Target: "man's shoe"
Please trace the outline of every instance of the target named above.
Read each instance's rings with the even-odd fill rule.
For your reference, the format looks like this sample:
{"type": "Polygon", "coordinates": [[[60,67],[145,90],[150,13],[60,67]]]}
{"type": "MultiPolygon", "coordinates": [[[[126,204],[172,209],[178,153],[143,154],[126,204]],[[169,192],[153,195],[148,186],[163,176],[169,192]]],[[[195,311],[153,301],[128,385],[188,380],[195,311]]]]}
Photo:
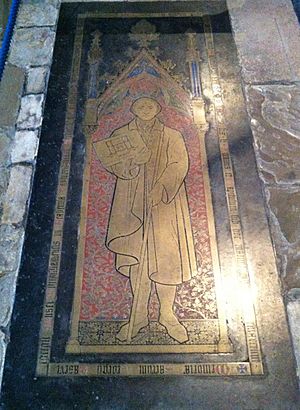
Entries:
{"type": "MultiPolygon", "coordinates": [[[[128,333],[130,321],[129,323],[124,324],[119,331],[116,336],[117,339],[123,342],[128,340],[128,333]]],[[[141,321],[133,326],[133,328],[131,338],[134,338],[138,334],[140,330],[147,326],[148,326],[149,322],[148,319],[143,319],[145,320],[141,321]]]]}
{"type": "Polygon", "coordinates": [[[183,343],[188,341],[189,339],[188,334],[186,329],[178,320],[176,316],[172,313],[173,314],[170,314],[166,317],[160,316],[159,320],[160,324],[164,326],[166,329],[168,334],[175,340],[180,343],[183,343]]]}

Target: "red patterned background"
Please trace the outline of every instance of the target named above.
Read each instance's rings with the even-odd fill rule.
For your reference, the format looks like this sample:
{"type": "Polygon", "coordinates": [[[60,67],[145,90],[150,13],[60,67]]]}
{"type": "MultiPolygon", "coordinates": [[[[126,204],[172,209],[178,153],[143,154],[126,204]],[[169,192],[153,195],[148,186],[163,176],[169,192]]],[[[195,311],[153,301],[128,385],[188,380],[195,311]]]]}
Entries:
{"type": "MultiPolygon", "coordinates": [[[[217,317],[214,279],[208,225],[208,218],[205,200],[205,193],[200,154],[199,138],[190,111],[190,99],[186,92],[180,89],[172,79],[160,71],[158,67],[153,67],[156,74],[146,72],[144,60],[142,71],[136,75],[128,75],[109,89],[103,97],[100,107],[99,126],[91,138],[93,142],[109,137],[114,130],[126,124],[134,118],[129,109],[133,101],[141,96],[150,96],[157,99],[163,108],[158,118],[167,126],[179,130],[184,137],[189,156],[190,164],[188,175],[185,181],[187,192],[199,274],[188,282],[178,286],[175,304],[175,311],[179,319],[212,319],[217,317]]],[[[81,295],[81,307],[80,320],[88,321],[97,320],[125,320],[129,318],[132,297],[128,278],[117,272],[114,266],[114,254],[105,247],[106,232],[115,182],[115,177],[107,172],[102,166],[93,150],[89,174],[88,201],[86,227],[86,236],[83,267],[83,281],[81,295]]],[[[150,300],[149,310],[151,319],[156,321],[158,312],[158,301],[154,290],[150,300]]],[[[138,62],[131,72],[138,67],[138,62]]]]}

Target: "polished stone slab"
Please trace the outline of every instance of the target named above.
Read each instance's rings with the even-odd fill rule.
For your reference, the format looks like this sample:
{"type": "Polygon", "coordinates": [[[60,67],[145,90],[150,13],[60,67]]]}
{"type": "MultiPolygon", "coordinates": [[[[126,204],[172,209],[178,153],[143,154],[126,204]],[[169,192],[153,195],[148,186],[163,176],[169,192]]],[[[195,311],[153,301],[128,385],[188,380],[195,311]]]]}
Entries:
{"type": "MultiPolygon", "coordinates": [[[[29,224],[31,234],[26,246],[32,254],[25,253],[23,268],[16,308],[15,323],[12,333],[14,340],[22,340],[22,357],[15,354],[20,345],[12,343],[11,347],[4,388],[4,401],[9,406],[15,406],[18,399],[20,403],[30,403],[31,408],[37,408],[41,404],[50,408],[85,406],[92,408],[122,408],[125,402],[128,409],[141,405],[140,394],[143,398],[143,405],[154,408],[223,408],[225,393],[230,408],[283,408],[287,405],[291,408],[296,407],[296,383],[285,317],[262,198],[255,168],[251,136],[244,109],[239,105],[242,101],[238,81],[233,80],[234,74],[229,74],[233,84],[227,84],[226,69],[222,72],[223,80],[225,111],[230,114],[234,105],[238,105],[239,122],[236,117],[227,121],[232,159],[235,171],[237,189],[247,257],[251,265],[252,279],[256,285],[255,302],[260,340],[264,357],[265,376],[247,377],[243,380],[230,378],[213,379],[193,379],[189,376],[164,378],[159,380],[117,379],[96,380],[91,378],[86,380],[69,377],[65,379],[43,378],[36,379],[35,372],[37,345],[47,262],[44,253],[40,252],[42,242],[45,253],[49,248],[55,191],[60,153],[60,139],[54,135],[63,135],[64,109],[57,107],[56,112],[47,111],[49,116],[43,133],[37,179],[39,184],[34,193],[32,213],[29,224]],[[26,386],[21,396],[16,396],[17,381],[23,379],[25,374],[26,386]],[[277,319],[275,324],[272,314],[275,310],[277,319]],[[12,372],[10,363],[19,371],[12,372]],[[44,197],[40,198],[42,186],[44,197]],[[162,379],[165,387],[161,390],[162,379]],[[30,310],[30,316],[24,314],[30,310]],[[182,389],[186,392],[183,398],[182,389]]],[[[207,144],[212,185],[213,201],[216,207],[216,223],[222,267],[232,266],[233,256],[229,246],[230,240],[224,190],[222,184],[221,162],[219,155],[214,120],[211,116],[211,132],[207,144]]],[[[53,351],[54,360],[60,359],[67,339],[61,331],[67,328],[71,305],[70,297],[65,296],[72,287],[73,281],[68,275],[60,288],[60,311],[57,317],[56,346],[53,351]]],[[[228,318],[232,326],[230,335],[233,341],[239,333],[239,323],[234,317],[238,303],[233,283],[227,291],[231,302],[228,318]]],[[[68,81],[68,71],[60,76],[54,76],[47,106],[52,108],[68,81]]],[[[223,52],[218,53],[220,66],[226,53],[226,43],[231,41],[227,33],[224,40],[216,43],[217,50],[222,44],[223,52]]],[[[74,154],[77,160],[82,158],[82,150],[79,143],[74,154]]],[[[89,360],[97,363],[99,356],[93,353],[89,360]]],[[[73,175],[76,181],[81,173],[79,166],[73,175]]],[[[242,348],[238,353],[240,358],[247,359],[242,348]]],[[[222,25],[215,24],[216,31],[222,32],[222,25]]],[[[66,49],[62,47],[61,52],[66,60],[66,49]]],[[[215,98],[211,89],[206,96],[215,98]]],[[[59,371],[63,374],[67,369],[60,366],[59,371]]],[[[77,195],[74,182],[71,189],[77,195]]],[[[231,279],[229,269],[226,278],[231,279]]],[[[69,220],[76,214],[70,213],[69,220]]],[[[208,65],[206,57],[203,66],[208,65]]],[[[200,363],[205,363],[201,356],[200,363]]]]}

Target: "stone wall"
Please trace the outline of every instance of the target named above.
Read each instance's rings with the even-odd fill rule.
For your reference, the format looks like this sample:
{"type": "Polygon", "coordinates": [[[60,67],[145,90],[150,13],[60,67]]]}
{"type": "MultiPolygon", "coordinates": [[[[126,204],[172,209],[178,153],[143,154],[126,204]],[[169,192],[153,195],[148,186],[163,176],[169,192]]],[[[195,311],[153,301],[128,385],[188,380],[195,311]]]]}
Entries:
{"type": "MultiPolygon", "coordinates": [[[[272,236],[285,295],[296,357],[300,369],[300,240],[299,236],[300,220],[300,170],[298,158],[300,153],[300,128],[298,120],[300,112],[300,93],[299,88],[300,66],[300,31],[292,3],[288,0],[227,0],[243,78],[245,96],[253,133],[258,168],[264,189],[272,236]]],[[[24,0],[21,6],[6,69],[0,87],[0,209],[1,213],[0,240],[0,383],[4,363],[5,351],[9,338],[9,327],[24,236],[25,227],[37,152],[44,105],[55,37],[56,26],[59,12],[60,0],[24,0]]]]}

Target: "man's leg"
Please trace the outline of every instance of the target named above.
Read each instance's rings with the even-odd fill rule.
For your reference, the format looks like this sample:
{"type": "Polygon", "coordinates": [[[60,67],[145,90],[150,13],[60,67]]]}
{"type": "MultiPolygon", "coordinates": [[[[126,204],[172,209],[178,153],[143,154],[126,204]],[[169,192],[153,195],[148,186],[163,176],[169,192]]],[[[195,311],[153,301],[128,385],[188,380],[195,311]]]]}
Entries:
{"type": "Polygon", "coordinates": [[[172,338],[181,343],[188,341],[188,336],[187,332],[185,328],[179,321],[173,311],[173,307],[176,293],[176,286],[172,285],[165,285],[156,283],[156,287],[159,300],[160,304],[160,312],[159,321],[166,329],[168,333],[172,338]]]}
{"type": "MultiPolygon", "coordinates": [[[[152,282],[149,278],[147,272],[144,272],[143,276],[145,280],[142,281],[139,288],[139,302],[135,313],[134,324],[132,333],[132,337],[135,337],[142,328],[148,325],[149,321],[148,316],[148,304],[151,291],[151,284],[152,282]]],[[[130,283],[134,299],[137,296],[136,285],[138,278],[138,274],[139,266],[137,265],[131,267],[130,278],[130,283]]],[[[117,335],[117,338],[121,341],[126,341],[128,333],[129,326],[129,322],[123,325],[117,335]]],[[[147,269],[147,263],[144,264],[144,269],[147,269]]]]}

